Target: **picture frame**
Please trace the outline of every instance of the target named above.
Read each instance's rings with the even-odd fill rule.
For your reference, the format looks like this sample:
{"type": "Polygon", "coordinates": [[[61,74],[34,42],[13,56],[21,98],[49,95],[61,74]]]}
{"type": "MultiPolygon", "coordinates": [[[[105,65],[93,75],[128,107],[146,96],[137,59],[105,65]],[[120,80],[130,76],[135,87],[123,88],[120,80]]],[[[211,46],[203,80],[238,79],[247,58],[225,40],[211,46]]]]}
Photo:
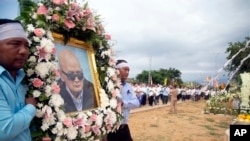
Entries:
{"type": "MultiPolygon", "coordinates": [[[[81,111],[77,111],[76,109],[73,111],[65,111],[65,113],[71,115],[75,115],[79,112],[94,109],[100,107],[100,94],[99,96],[100,91],[99,90],[101,86],[100,87],[100,82],[98,78],[98,74],[95,57],[94,54],[94,50],[92,46],[84,42],[74,38],[71,38],[67,44],[64,44],[64,40],[63,35],[59,34],[53,32],[52,35],[54,39],[54,43],[56,47],[56,54],[57,58],[61,51],[63,51],[67,50],[72,52],[77,58],[80,64],[83,71],[84,79],[92,84],[93,84],[94,95],[89,97],[92,99],[93,98],[94,105],[93,106],[95,107],[88,108],[84,108],[84,104],[82,105],[83,109],[81,111]]],[[[66,102],[71,97],[67,96],[62,98],[64,99],[64,100],[66,104],[67,104],[66,102]]],[[[84,101],[84,94],[83,96],[83,103],[93,103],[88,101],[84,101]]],[[[60,80],[62,75],[61,73],[59,78],[58,76],[58,80],[60,80]]],[[[70,102],[69,105],[75,107],[72,104],[72,102],[70,102]]],[[[58,68],[60,68],[59,63],[58,61],[58,68]]],[[[65,105],[66,109],[68,109],[67,107],[68,105],[65,105]]],[[[65,95],[65,92],[61,92],[59,93],[64,93],[65,95]]],[[[71,58],[66,58],[69,59],[71,58]]]]}
{"type": "MultiPolygon", "coordinates": [[[[21,13],[19,17],[23,24],[29,41],[29,56],[24,68],[26,75],[24,81],[27,85],[27,95],[37,99],[36,114],[30,125],[32,140],[41,140],[45,139],[58,140],[94,140],[101,139],[111,132],[115,132],[120,125],[123,118],[121,109],[123,104],[116,98],[120,98],[120,81],[116,70],[114,53],[110,44],[110,39],[102,26],[102,22],[95,13],[93,13],[86,2],[83,7],[73,1],[66,3],[54,3],[58,1],[42,0],[39,2],[28,1],[25,8],[20,9],[21,13]],[[85,52],[85,58],[81,56],[82,60],[89,60],[84,63],[89,65],[89,75],[86,74],[87,78],[91,80],[94,86],[94,90],[98,107],[86,110],[66,113],[64,107],[64,101],[60,94],[60,87],[58,84],[58,79],[63,72],[58,67],[57,53],[60,49],[57,44],[61,46],[68,46],[70,51],[75,50],[74,55],[80,52],[85,52]],[[72,10],[72,6],[78,9],[80,13],[87,13],[78,20],[70,18],[68,18],[68,10],[72,10]]],[[[82,79],[81,71],[77,71],[70,74],[68,70],[64,75],[70,79],[82,79]]]]}

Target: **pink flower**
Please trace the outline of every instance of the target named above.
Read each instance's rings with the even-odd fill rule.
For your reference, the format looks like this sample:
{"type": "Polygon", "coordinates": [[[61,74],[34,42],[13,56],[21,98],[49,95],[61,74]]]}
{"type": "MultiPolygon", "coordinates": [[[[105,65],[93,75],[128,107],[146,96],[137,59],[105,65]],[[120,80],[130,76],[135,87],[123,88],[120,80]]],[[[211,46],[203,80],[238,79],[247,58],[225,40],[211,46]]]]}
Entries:
{"type": "Polygon", "coordinates": [[[74,2],[72,4],[71,2],[71,7],[74,8],[74,9],[79,7],[78,3],[74,2]]]}
{"type": "Polygon", "coordinates": [[[52,15],[52,20],[58,22],[60,19],[59,15],[55,14],[52,15]]]}
{"type": "Polygon", "coordinates": [[[75,16],[76,21],[80,22],[79,21],[81,20],[79,16],[75,16]]]}
{"type": "Polygon", "coordinates": [[[51,141],[51,138],[49,137],[44,137],[43,136],[42,141],[51,141]]]}
{"type": "Polygon", "coordinates": [[[75,16],[75,11],[74,10],[71,10],[67,11],[67,17],[65,18],[69,19],[73,19],[74,14],[75,16]]]}
{"type": "Polygon", "coordinates": [[[119,91],[113,90],[112,91],[112,96],[115,97],[117,96],[117,92],[119,91]]]}
{"type": "Polygon", "coordinates": [[[45,118],[50,118],[50,117],[52,114],[52,109],[49,107],[47,107],[45,113],[45,118]]]}
{"type": "Polygon", "coordinates": [[[90,8],[86,8],[84,11],[84,15],[86,16],[90,14],[91,14],[91,12],[90,8]]]}
{"type": "Polygon", "coordinates": [[[114,81],[118,80],[117,79],[117,75],[114,75],[110,78],[114,81]]]}
{"type": "Polygon", "coordinates": [[[43,81],[38,78],[35,78],[33,81],[33,86],[37,88],[39,88],[43,85],[43,81]]]}
{"type": "Polygon", "coordinates": [[[105,39],[110,40],[111,40],[111,35],[107,34],[105,34],[105,39]]]}
{"type": "Polygon", "coordinates": [[[97,117],[97,115],[96,114],[92,114],[90,118],[92,121],[96,121],[97,117]]]}
{"type": "Polygon", "coordinates": [[[34,33],[37,37],[41,38],[45,33],[43,29],[41,28],[36,28],[35,30],[34,28],[34,33]]]}
{"type": "Polygon", "coordinates": [[[54,70],[54,73],[56,77],[60,77],[60,73],[59,70],[54,70]]]}
{"type": "Polygon", "coordinates": [[[47,7],[46,7],[43,5],[41,5],[37,10],[37,14],[44,14],[44,15],[48,14],[48,10],[47,7]]]}
{"type": "Polygon", "coordinates": [[[56,5],[60,5],[62,3],[61,0],[53,0],[53,3],[56,5]]]}
{"type": "Polygon", "coordinates": [[[60,88],[59,85],[53,85],[52,88],[53,92],[57,94],[60,92],[60,88]]]}
{"type": "Polygon", "coordinates": [[[83,127],[84,126],[84,122],[83,118],[78,118],[74,120],[73,123],[74,125],[83,127]]]}
{"type": "Polygon", "coordinates": [[[117,107],[116,106],[116,111],[119,113],[121,113],[122,109],[122,101],[118,100],[117,107]]]}
{"type": "Polygon", "coordinates": [[[48,54],[45,49],[45,47],[41,47],[37,46],[38,54],[39,57],[38,62],[42,61],[42,60],[46,59],[47,54],[48,54]]]}
{"type": "Polygon", "coordinates": [[[56,53],[56,48],[54,48],[56,47],[52,48],[52,52],[51,53],[55,55],[56,53]]]}
{"type": "Polygon", "coordinates": [[[67,3],[68,0],[62,0],[60,1],[64,4],[68,4],[67,3]]]}
{"type": "Polygon", "coordinates": [[[87,20],[86,25],[86,29],[92,30],[92,31],[96,32],[95,26],[95,22],[92,16],[90,16],[87,20]]]}
{"type": "Polygon", "coordinates": [[[72,21],[66,20],[65,19],[64,24],[70,29],[75,27],[75,25],[72,21]]]}
{"type": "Polygon", "coordinates": [[[91,128],[90,125],[85,125],[85,132],[89,132],[91,128]]]}
{"type": "Polygon", "coordinates": [[[106,126],[107,131],[110,131],[111,130],[111,126],[112,125],[108,124],[106,126]]]}
{"type": "MultiPolygon", "coordinates": [[[[114,57],[110,57],[109,61],[109,65],[114,66],[116,63],[116,59],[115,61],[114,57]]],[[[111,53],[112,55],[112,52],[111,53]]]]}
{"type": "Polygon", "coordinates": [[[72,126],[72,119],[68,117],[69,118],[65,118],[63,122],[65,126],[69,127],[72,126]]]}
{"type": "Polygon", "coordinates": [[[98,135],[102,132],[100,132],[100,127],[96,125],[95,125],[91,127],[93,128],[92,129],[95,134],[98,135]]]}

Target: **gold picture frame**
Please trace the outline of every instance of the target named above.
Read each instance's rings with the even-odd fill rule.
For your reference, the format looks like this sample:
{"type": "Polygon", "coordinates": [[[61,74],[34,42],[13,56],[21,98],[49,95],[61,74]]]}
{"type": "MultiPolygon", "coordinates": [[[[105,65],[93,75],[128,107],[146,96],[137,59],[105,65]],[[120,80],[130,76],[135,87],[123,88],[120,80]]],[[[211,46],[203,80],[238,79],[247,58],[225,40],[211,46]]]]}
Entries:
{"type": "MultiPolygon", "coordinates": [[[[100,91],[99,91],[101,87],[98,75],[93,47],[90,45],[82,41],[78,40],[74,38],[70,38],[69,42],[66,44],[64,44],[64,40],[63,35],[55,33],[51,33],[54,39],[54,43],[56,47],[57,57],[60,52],[60,51],[67,50],[72,51],[73,54],[78,58],[81,65],[82,70],[83,68],[84,79],[87,80],[93,84],[94,94],[93,99],[95,106],[91,108],[85,108],[85,110],[83,105],[82,103],[83,110],[78,110],[72,111],[71,112],[72,108],[67,108],[67,106],[73,106],[74,108],[72,101],[67,103],[71,97],[69,96],[63,96],[65,103],[64,107],[66,111],[65,112],[66,114],[75,115],[79,112],[97,108],[100,107],[100,97],[99,95],[100,91]]],[[[84,93],[83,91],[82,102],[89,103],[89,101],[84,101],[84,93]]],[[[60,92],[60,94],[64,95],[67,93],[65,92],[60,92]]],[[[60,74],[59,80],[61,78],[63,74],[60,74]]],[[[66,89],[61,89],[61,91],[66,89]]],[[[58,67],[59,69],[60,71],[60,67],[58,67]]],[[[71,58],[66,58],[69,59],[71,58]]],[[[84,87],[83,90],[84,92],[84,87]]]]}

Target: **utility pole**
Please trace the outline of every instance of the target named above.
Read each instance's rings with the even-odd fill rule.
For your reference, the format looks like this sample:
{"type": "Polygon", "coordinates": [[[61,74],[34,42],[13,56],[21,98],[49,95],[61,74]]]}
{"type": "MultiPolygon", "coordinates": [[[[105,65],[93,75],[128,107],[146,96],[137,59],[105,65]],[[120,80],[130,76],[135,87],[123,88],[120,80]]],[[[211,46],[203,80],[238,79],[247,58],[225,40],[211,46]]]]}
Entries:
{"type": "Polygon", "coordinates": [[[151,60],[152,58],[150,56],[149,61],[149,67],[148,80],[148,85],[151,85],[152,80],[151,73],[151,60]]]}

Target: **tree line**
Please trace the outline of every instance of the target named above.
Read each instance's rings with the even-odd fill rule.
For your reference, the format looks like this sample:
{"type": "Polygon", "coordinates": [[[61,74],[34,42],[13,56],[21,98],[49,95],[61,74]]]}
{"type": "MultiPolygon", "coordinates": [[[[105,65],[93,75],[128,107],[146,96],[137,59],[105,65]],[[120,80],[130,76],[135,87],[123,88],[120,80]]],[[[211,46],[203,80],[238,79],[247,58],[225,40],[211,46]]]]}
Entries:
{"type": "MultiPolygon", "coordinates": [[[[246,47],[247,42],[250,41],[250,37],[248,35],[243,41],[231,42],[228,43],[228,47],[224,53],[227,53],[228,55],[225,59],[229,60],[241,50],[241,49],[246,48],[242,51],[231,61],[230,65],[226,66],[224,70],[229,73],[227,74],[230,75],[235,72],[238,67],[240,66],[240,67],[235,74],[233,80],[240,81],[239,78],[239,74],[245,72],[250,72],[250,61],[249,57],[244,63],[240,62],[250,54],[250,45],[246,47]]],[[[172,84],[176,84],[180,86],[184,84],[181,77],[182,72],[175,68],[163,69],[165,68],[161,68],[158,70],[153,70],[151,71],[143,70],[140,74],[136,75],[135,79],[130,79],[131,82],[138,83],[142,83],[151,84],[149,83],[167,85],[172,84]]]]}

